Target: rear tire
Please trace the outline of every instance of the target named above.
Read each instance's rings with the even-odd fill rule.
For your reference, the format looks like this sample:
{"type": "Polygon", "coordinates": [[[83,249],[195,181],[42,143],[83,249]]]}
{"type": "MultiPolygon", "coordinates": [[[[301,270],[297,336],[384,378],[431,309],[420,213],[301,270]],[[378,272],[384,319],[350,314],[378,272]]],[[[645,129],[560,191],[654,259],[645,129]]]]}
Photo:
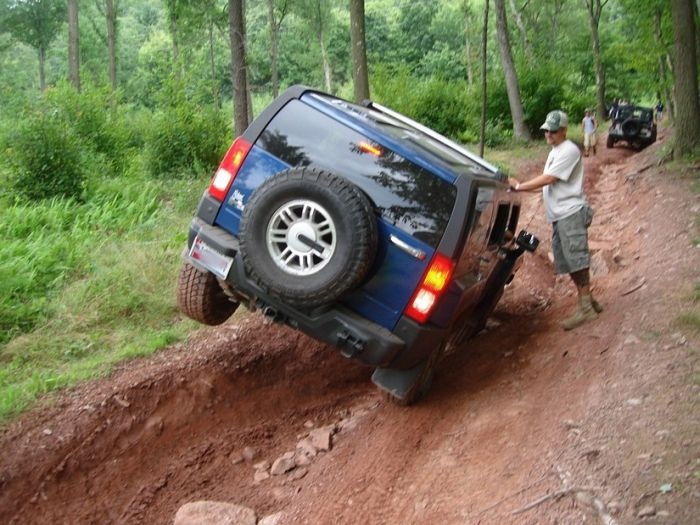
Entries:
{"type": "Polygon", "coordinates": [[[415,404],[425,397],[431,388],[436,368],[442,358],[445,348],[444,342],[429,356],[418,366],[424,366],[420,374],[414,383],[408,391],[403,397],[397,397],[388,392],[384,391],[385,398],[396,405],[403,406],[409,406],[415,404]]]}
{"type": "Polygon", "coordinates": [[[609,149],[613,148],[615,143],[615,138],[610,135],[608,135],[606,144],[609,149]]]}
{"type": "Polygon", "coordinates": [[[177,301],[180,311],[192,319],[207,325],[219,325],[228,319],[235,311],[240,304],[231,300],[222,289],[214,275],[209,272],[202,271],[185,261],[181,266],[178,282],[178,290],[177,301]]]}

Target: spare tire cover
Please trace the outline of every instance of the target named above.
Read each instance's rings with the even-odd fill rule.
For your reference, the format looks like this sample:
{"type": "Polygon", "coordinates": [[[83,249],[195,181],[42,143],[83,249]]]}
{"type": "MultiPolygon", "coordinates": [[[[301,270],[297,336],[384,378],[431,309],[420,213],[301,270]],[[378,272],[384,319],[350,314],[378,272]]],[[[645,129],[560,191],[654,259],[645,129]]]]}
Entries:
{"type": "Polygon", "coordinates": [[[625,135],[630,137],[634,137],[639,133],[641,128],[641,124],[638,120],[634,119],[629,119],[622,123],[622,130],[625,135]]]}

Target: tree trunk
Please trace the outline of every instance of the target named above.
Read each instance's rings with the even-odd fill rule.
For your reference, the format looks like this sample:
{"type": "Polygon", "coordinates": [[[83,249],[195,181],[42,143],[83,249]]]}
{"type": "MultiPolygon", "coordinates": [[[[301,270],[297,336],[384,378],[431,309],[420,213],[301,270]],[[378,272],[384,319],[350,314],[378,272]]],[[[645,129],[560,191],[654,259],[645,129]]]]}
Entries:
{"type": "Polygon", "coordinates": [[[173,63],[177,64],[179,57],[179,46],[178,37],[177,18],[175,14],[171,12],[169,19],[169,24],[172,42],[173,58],[173,63]]]}
{"type": "Polygon", "coordinates": [[[245,45],[245,22],[243,4],[243,0],[228,0],[229,14],[229,34],[232,59],[231,64],[231,74],[234,97],[233,101],[234,131],[236,136],[242,135],[249,123],[249,114],[247,88],[246,56],[245,45]]]}
{"type": "Polygon", "coordinates": [[[116,52],[117,44],[117,13],[114,2],[113,0],[105,0],[105,14],[107,29],[107,39],[109,76],[112,93],[115,94],[118,86],[117,73],[117,56],[116,52]]]}
{"type": "Polygon", "coordinates": [[[278,52],[279,32],[279,26],[275,15],[274,4],[274,0],[267,0],[268,8],[268,17],[270,29],[270,38],[271,82],[272,94],[275,99],[279,94],[278,52]]]}
{"type": "Polygon", "coordinates": [[[501,60],[504,72],[508,97],[513,123],[514,138],[528,141],[532,139],[530,133],[525,123],[522,102],[517,75],[514,64],[509,40],[505,6],[504,0],[495,0],[496,14],[497,30],[501,60]]]}
{"type": "Polygon", "coordinates": [[[46,55],[46,50],[42,45],[38,49],[39,71],[40,89],[42,93],[46,91],[45,69],[46,55]]]}
{"type": "MultiPolygon", "coordinates": [[[[673,117],[673,105],[672,94],[669,88],[668,75],[666,65],[666,53],[662,52],[658,58],[659,82],[659,93],[665,105],[667,113],[672,120],[673,117]]],[[[654,21],[655,37],[656,43],[659,49],[665,49],[662,30],[662,8],[656,7],[654,14],[654,21]]]]}
{"type": "Polygon", "coordinates": [[[214,21],[210,19],[208,23],[208,32],[209,54],[210,70],[211,74],[212,94],[214,105],[217,109],[221,107],[219,95],[218,84],[216,73],[214,50],[214,21]]]}
{"type": "Polygon", "coordinates": [[[354,98],[357,103],[370,98],[365,37],[365,19],[364,0],[350,0],[351,38],[353,69],[354,98]]]}
{"type": "Polygon", "coordinates": [[[484,13],[482,32],[481,67],[481,85],[482,89],[481,104],[480,134],[479,155],[483,158],[484,154],[485,144],[486,118],[487,92],[487,55],[488,33],[489,0],[485,0],[484,13]]]}
{"type": "MultiPolygon", "coordinates": [[[[676,106],[675,95],[673,88],[671,88],[667,91],[669,94],[668,114],[671,121],[675,121],[675,110],[676,106]]],[[[674,70],[670,54],[666,54],[665,58],[666,70],[671,78],[674,78],[674,70]]]]}
{"type": "Polygon", "coordinates": [[[586,6],[588,11],[591,30],[591,43],[596,72],[597,113],[599,119],[606,114],[605,93],[605,70],[601,55],[599,34],[598,30],[602,9],[609,0],[585,0],[586,6]]]}
{"type": "Polygon", "coordinates": [[[517,7],[515,4],[515,0],[510,0],[511,10],[512,10],[515,23],[520,35],[524,51],[528,59],[532,59],[534,55],[533,52],[532,47],[528,38],[524,23],[522,17],[521,11],[517,9],[517,7]]]}
{"type": "Polygon", "coordinates": [[[474,76],[472,67],[471,54],[470,24],[470,10],[467,2],[465,2],[464,16],[465,40],[465,63],[467,78],[467,82],[469,87],[473,86],[474,80],[474,76]]]}
{"type": "Polygon", "coordinates": [[[68,22],[68,49],[69,77],[70,83],[77,92],[81,91],[80,72],[79,30],[78,13],[78,7],[77,0],[68,0],[67,4],[68,22]]]}
{"type": "Polygon", "coordinates": [[[671,0],[672,24],[674,31],[674,60],[675,78],[674,87],[676,103],[675,138],[674,157],[678,158],[691,152],[700,144],[700,107],[697,75],[698,71],[697,59],[695,15],[692,0],[671,0]]]}
{"type": "Polygon", "coordinates": [[[332,80],[331,69],[325,44],[325,38],[323,29],[320,25],[317,33],[317,37],[319,42],[321,54],[322,64],[324,74],[324,78],[325,88],[327,92],[332,93],[332,80]]]}

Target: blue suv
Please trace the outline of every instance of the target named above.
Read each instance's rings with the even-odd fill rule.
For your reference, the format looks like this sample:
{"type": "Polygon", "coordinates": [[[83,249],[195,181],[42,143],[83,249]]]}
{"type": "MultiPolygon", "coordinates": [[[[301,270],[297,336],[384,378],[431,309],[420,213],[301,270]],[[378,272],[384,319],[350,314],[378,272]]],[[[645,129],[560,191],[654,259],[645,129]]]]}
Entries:
{"type": "Polygon", "coordinates": [[[536,249],[537,239],[526,232],[515,235],[520,209],[519,195],[508,191],[507,177],[490,164],[442,136],[404,116],[372,102],[355,104],[304,86],[293,86],[272,102],[230,147],[202,198],[190,228],[178,285],[178,305],[183,313],[204,324],[215,325],[226,321],[241,303],[337,348],[343,355],[375,368],[372,380],[399,404],[411,404],[426,393],[437,363],[448,346],[459,348],[482,328],[517,268],[523,251],[536,249]]]}

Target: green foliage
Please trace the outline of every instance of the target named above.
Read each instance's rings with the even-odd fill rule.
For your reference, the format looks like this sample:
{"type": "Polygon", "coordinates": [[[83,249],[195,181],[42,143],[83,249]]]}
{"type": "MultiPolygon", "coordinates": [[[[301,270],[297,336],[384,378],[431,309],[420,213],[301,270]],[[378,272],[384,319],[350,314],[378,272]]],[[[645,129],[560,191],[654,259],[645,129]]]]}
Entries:
{"type": "Polygon", "coordinates": [[[66,11],[66,3],[61,0],[26,0],[22,1],[7,2],[4,8],[4,26],[16,39],[37,49],[46,49],[57,34],[65,19],[66,11]]]}
{"type": "Polygon", "coordinates": [[[104,237],[124,234],[138,225],[147,224],[159,209],[159,201],[153,185],[116,183],[107,180],[88,203],[81,204],[73,200],[56,199],[30,204],[18,201],[10,205],[1,207],[0,220],[5,226],[4,231],[5,238],[0,250],[0,344],[15,335],[29,331],[47,315],[47,306],[53,293],[73,277],[88,273],[91,267],[90,254],[100,246],[104,237]]]}
{"type": "Polygon", "coordinates": [[[563,109],[569,116],[571,125],[578,114],[583,118],[583,109],[594,105],[595,97],[584,100],[582,107],[580,102],[572,104],[573,97],[567,97],[568,84],[566,75],[562,69],[548,64],[539,67],[523,68],[523,73],[519,79],[525,113],[525,120],[533,136],[541,135],[539,128],[549,111],[556,109],[563,109]]]}
{"type": "Polygon", "coordinates": [[[86,174],[83,162],[81,141],[68,122],[59,116],[51,115],[42,112],[30,115],[17,125],[16,129],[7,137],[3,157],[9,165],[10,173],[9,181],[14,192],[34,200],[58,197],[82,198],[86,174]]]}
{"type": "Polygon", "coordinates": [[[147,160],[148,171],[155,177],[168,177],[196,169],[211,171],[218,165],[230,142],[231,134],[230,123],[221,112],[209,107],[200,107],[188,101],[182,101],[179,105],[158,110],[153,117],[153,123],[146,138],[147,160]]]}
{"type": "Polygon", "coordinates": [[[100,166],[100,171],[118,175],[124,168],[127,147],[134,142],[133,136],[139,132],[130,125],[124,112],[113,109],[112,94],[107,86],[96,87],[85,82],[81,93],[77,93],[67,82],[61,82],[54,88],[47,90],[43,103],[43,111],[67,122],[80,141],[83,149],[91,154],[93,164],[100,166]]]}
{"type": "Polygon", "coordinates": [[[84,90],[79,94],[66,83],[62,82],[46,91],[42,97],[20,113],[16,121],[7,121],[7,130],[2,141],[4,151],[3,160],[9,172],[9,184],[13,192],[33,200],[57,197],[67,197],[80,200],[87,198],[86,190],[98,177],[119,175],[125,171],[134,157],[133,149],[143,145],[144,140],[142,136],[144,125],[151,122],[150,114],[146,117],[126,108],[113,108],[112,95],[107,87],[95,88],[87,82],[84,90]]]}
{"type": "Polygon", "coordinates": [[[108,132],[108,102],[105,96],[106,88],[98,89],[83,89],[82,93],[78,93],[64,82],[47,91],[44,102],[44,110],[62,118],[68,122],[72,122],[72,126],[77,135],[94,147],[97,151],[106,152],[113,148],[113,141],[108,132]]]}
{"type": "Polygon", "coordinates": [[[461,83],[451,82],[438,78],[420,79],[413,76],[409,73],[407,67],[397,72],[391,72],[386,69],[379,69],[373,76],[372,90],[375,99],[400,112],[445,135],[455,137],[464,132],[467,122],[467,97],[466,86],[461,83]]]}
{"type": "MultiPolygon", "coordinates": [[[[465,143],[474,143],[479,141],[481,106],[481,93],[477,88],[469,89],[464,82],[451,81],[435,77],[424,79],[412,75],[407,68],[391,71],[386,68],[378,68],[373,76],[372,91],[376,100],[447,136],[465,143]]],[[[513,134],[505,85],[500,79],[494,79],[489,88],[490,92],[487,107],[488,118],[486,123],[485,142],[488,147],[495,147],[511,142],[513,134]]],[[[545,111],[533,121],[533,125],[545,116],[545,111]]]]}
{"type": "Polygon", "coordinates": [[[404,63],[411,67],[420,62],[421,58],[427,54],[433,47],[436,38],[429,30],[439,6],[434,2],[416,2],[412,0],[401,0],[398,20],[404,63]]]}
{"type": "Polygon", "coordinates": [[[110,365],[126,358],[146,354],[180,339],[191,324],[175,324],[175,286],[180,252],[185,242],[185,226],[199,197],[204,178],[193,184],[188,181],[172,181],[165,189],[160,182],[149,180],[141,175],[133,178],[103,179],[85,204],[59,199],[31,204],[0,202],[0,220],[5,226],[5,240],[0,249],[0,420],[24,407],[39,395],[107,371],[110,365]]]}

